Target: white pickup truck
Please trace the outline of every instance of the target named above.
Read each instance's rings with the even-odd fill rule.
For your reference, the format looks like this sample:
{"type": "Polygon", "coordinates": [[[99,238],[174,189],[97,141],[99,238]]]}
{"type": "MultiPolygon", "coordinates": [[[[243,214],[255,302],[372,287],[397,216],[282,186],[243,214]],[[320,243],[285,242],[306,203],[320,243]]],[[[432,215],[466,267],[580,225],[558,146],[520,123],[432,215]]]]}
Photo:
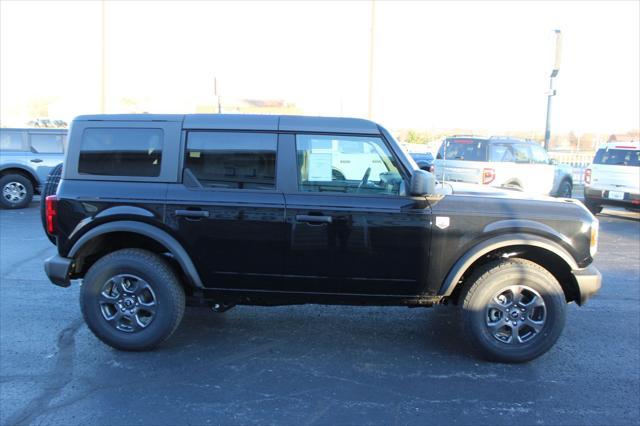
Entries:
{"type": "Polygon", "coordinates": [[[546,151],[536,142],[504,137],[489,137],[462,136],[446,138],[442,143],[436,157],[435,164],[436,177],[440,180],[480,184],[495,187],[513,189],[537,195],[549,195],[571,198],[573,186],[571,167],[557,164],[549,158],[546,151]]]}
{"type": "Polygon", "coordinates": [[[624,207],[630,210],[640,211],[640,142],[611,142],[597,150],[592,164],[585,171],[585,205],[595,214],[600,213],[604,205],[624,207]]]}

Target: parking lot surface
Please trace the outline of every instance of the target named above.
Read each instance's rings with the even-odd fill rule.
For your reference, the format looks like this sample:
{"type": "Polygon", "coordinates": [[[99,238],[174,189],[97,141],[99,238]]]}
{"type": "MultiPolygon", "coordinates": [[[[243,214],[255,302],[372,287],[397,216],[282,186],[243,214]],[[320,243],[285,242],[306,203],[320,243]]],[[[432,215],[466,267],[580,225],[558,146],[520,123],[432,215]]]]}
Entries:
{"type": "Polygon", "coordinates": [[[43,260],[56,252],[42,231],[36,202],[28,210],[0,210],[0,424],[128,425],[221,424],[511,424],[640,424],[640,221],[637,214],[607,210],[599,217],[601,224],[600,250],[595,262],[603,275],[603,289],[585,307],[569,306],[565,331],[555,347],[542,357],[527,364],[511,365],[487,363],[468,354],[451,308],[420,309],[307,305],[271,308],[239,306],[221,315],[205,309],[189,309],[175,335],[156,351],[143,353],[121,353],[101,343],[90,333],[81,318],[77,284],[65,290],[49,283],[43,271],[43,260]]]}

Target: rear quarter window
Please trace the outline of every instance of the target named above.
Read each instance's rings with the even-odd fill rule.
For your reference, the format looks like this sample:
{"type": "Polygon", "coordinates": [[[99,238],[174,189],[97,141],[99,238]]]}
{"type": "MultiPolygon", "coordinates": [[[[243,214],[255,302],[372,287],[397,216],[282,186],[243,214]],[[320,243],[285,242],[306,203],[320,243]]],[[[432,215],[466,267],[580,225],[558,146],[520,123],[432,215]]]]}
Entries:
{"type": "Polygon", "coordinates": [[[599,149],[596,153],[594,160],[594,164],[613,165],[640,167],[640,150],[608,149],[599,149]]]}
{"type": "Polygon", "coordinates": [[[163,130],[154,128],[88,128],[83,131],[79,158],[78,171],[81,174],[115,176],[129,176],[156,177],[160,175],[163,145],[163,130]]]}

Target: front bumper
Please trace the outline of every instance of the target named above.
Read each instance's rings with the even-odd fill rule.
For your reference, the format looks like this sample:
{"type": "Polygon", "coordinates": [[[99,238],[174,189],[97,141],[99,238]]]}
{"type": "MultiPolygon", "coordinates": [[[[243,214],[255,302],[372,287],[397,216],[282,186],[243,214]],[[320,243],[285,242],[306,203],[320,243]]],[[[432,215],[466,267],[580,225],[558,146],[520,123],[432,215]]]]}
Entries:
{"type": "Polygon", "coordinates": [[[63,287],[70,287],[70,280],[69,276],[73,265],[73,259],[69,259],[59,255],[55,255],[45,260],[44,269],[47,276],[53,284],[63,287]]]}
{"type": "Polygon", "coordinates": [[[602,276],[598,269],[591,265],[586,268],[572,271],[578,285],[579,293],[579,300],[576,302],[580,305],[584,305],[590,297],[598,292],[601,287],[602,276]]]}

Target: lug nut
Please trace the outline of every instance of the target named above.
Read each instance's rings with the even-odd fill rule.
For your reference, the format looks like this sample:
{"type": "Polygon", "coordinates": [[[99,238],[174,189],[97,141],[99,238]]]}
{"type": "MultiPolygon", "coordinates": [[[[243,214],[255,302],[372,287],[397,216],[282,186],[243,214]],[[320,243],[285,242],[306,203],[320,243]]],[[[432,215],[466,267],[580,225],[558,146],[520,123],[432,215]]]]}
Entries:
{"type": "Polygon", "coordinates": [[[512,324],[514,325],[512,326],[516,326],[517,324],[517,323],[515,320],[512,324]]]}

